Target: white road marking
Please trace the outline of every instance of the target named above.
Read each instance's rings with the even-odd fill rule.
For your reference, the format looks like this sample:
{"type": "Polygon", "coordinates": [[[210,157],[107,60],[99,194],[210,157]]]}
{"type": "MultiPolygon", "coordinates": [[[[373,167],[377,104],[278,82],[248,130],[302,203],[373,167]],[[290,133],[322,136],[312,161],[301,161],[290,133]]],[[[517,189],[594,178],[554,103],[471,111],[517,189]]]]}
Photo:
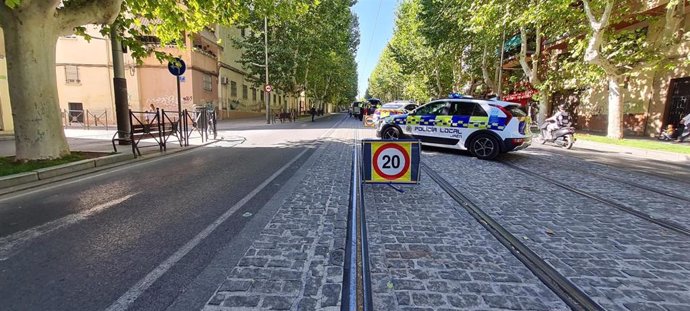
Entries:
{"type": "MultiPolygon", "coordinates": [[[[255,196],[308,151],[312,148],[306,148],[263,182],[256,188],[231,207],[217,219],[207,227],[170,256],[142,279],[140,280],[105,310],[107,311],[118,311],[127,310],[132,303],[154,283],[158,279],[209,235],[219,226],[255,196]]],[[[322,139],[332,129],[336,128],[344,120],[340,120],[332,127],[320,136],[317,140],[322,139]]]]}
{"type": "Polygon", "coordinates": [[[289,167],[306,153],[310,149],[305,149],[296,156],[272,175],[256,188],[231,207],[217,219],[179,249],[133,286],[116,301],[105,310],[112,311],[125,310],[145,291],[159,278],[194,248],[204,239],[210,235],[213,231],[237,211],[241,208],[289,167]]]}
{"type": "Polygon", "coordinates": [[[64,227],[72,225],[122,202],[123,202],[139,193],[135,193],[96,206],[90,209],[63,217],[23,231],[17,232],[8,236],[0,238],[0,261],[8,259],[20,247],[28,243],[34,239],[64,227]]]}

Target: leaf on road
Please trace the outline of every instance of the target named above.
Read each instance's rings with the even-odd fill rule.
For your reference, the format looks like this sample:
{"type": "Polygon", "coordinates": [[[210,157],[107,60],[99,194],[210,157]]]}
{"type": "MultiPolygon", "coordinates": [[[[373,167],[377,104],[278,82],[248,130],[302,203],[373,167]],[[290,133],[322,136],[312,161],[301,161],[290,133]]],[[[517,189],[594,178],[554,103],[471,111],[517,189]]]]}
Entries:
{"type": "Polygon", "coordinates": [[[390,281],[388,281],[387,286],[387,288],[392,290],[394,287],[393,283],[390,281]]]}

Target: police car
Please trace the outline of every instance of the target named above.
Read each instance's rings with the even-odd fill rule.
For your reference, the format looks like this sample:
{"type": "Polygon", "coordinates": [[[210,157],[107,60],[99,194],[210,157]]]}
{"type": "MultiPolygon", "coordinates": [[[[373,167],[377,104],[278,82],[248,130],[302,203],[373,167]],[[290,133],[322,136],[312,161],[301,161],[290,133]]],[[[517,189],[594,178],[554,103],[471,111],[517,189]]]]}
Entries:
{"type": "Polygon", "coordinates": [[[393,102],[391,103],[387,103],[376,109],[373,115],[373,119],[374,123],[378,125],[379,121],[381,121],[385,118],[391,115],[403,114],[413,110],[418,106],[414,103],[406,102],[393,102]]]}
{"type": "Polygon", "coordinates": [[[523,149],[531,144],[530,119],[520,108],[519,104],[495,100],[482,100],[460,95],[453,95],[446,99],[438,99],[416,109],[408,114],[396,115],[385,118],[377,127],[377,137],[386,139],[412,138],[421,140],[422,144],[426,145],[470,151],[475,157],[488,160],[493,159],[501,153],[523,149]]]}

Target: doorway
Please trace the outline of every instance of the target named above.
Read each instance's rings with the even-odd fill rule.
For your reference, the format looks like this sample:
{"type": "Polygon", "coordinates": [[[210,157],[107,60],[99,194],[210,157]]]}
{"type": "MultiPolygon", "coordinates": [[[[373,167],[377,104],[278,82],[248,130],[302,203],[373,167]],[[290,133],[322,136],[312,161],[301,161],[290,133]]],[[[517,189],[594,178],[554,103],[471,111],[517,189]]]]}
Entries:
{"type": "Polygon", "coordinates": [[[664,128],[667,124],[672,124],[675,129],[679,127],[681,119],[690,112],[690,77],[684,77],[686,78],[672,79],[669,88],[669,94],[667,97],[667,101],[664,124],[663,123],[664,128]]]}

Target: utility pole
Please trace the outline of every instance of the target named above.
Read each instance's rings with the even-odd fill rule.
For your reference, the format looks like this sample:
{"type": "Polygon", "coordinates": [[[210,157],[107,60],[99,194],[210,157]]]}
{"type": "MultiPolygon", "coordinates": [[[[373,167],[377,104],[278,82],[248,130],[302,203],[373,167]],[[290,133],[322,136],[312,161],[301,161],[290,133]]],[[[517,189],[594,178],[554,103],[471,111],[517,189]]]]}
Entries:
{"type": "Polygon", "coordinates": [[[269,93],[266,87],[269,85],[269,80],[268,55],[268,51],[267,46],[268,48],[267,33],[267,17],[264,18],[264,33],[265,55],[265,61],[264,65],[265,69],[265,85],[264,89],[266,109],[266,120],[267,124],[271,124],[270,111],[270,105],[269,101],[270,99],[270,91],[269,93]]]}
{"type": "Polygon", "coordinates": [[[116,24],[111,25],[110,36],[112,55],[114,77],[113,75],[113,81],[116,115],[119,144],[125,145],[130,143],[125,140],[130,129],[129,118],[129,111],[127,85],[124,70],[124,66],[123,53],[121,41],[117,38],[116,24]]]}

